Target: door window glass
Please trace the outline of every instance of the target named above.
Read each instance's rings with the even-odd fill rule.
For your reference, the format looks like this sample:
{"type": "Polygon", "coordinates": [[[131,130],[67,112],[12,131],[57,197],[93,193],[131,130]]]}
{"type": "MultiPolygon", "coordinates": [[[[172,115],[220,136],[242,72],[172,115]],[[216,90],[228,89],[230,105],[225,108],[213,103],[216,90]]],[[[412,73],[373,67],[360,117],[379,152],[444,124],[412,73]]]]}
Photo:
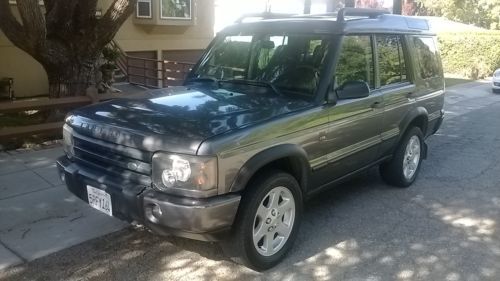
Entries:
{"type": "Polygon", "coordinates": [[[377,35],[376,41],[378,56],[378,61],[380,76],[380,86],[383,86],[407,81],[407,73],[402,44],[401,36],[395,35],[377,35]]]}
{"type": "Polygon", "coordinates": [[[348,81],[365,81],[373,90],[374,86],[374,74],[373,55],[371,41],[371,37],[367,35],[361,35],[359,36],[345,36],[345,37],[342,43],[341,51],[336,71],[336,88],[348,81]]]}

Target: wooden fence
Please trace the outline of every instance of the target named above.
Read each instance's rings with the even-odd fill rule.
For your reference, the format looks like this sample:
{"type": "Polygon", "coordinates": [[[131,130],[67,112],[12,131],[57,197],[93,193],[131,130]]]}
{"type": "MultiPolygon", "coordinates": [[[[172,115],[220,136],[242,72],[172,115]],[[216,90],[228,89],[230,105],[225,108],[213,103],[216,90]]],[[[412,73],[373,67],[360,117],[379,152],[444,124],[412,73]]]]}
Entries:
{"type": "Polygon", "coordinates": [[[114,40],[110,44],[112,48],[118,49],[120,54],[117,60],[116,64],[118,68],[127,78],[127,82],[134,84],[152,88],[158,88],[170,86],[177,86],[182,84],[187,75],[191,70],[195,63],[187,62],[150,59],[127,55],[125,51],[124,52],[114,40]]]}
{"type": "MultiPolygon", "coordinates": [[[[114,93],[110,93],[108,94],[102,94],[98,95],[97,99],[92,99],[87,96],[71,97],[65,98],[51,99],[45,98],[6,102],[0,102],[0,113],[6,113],[21,112],[31,110],[44,110],[55,109],[74,108],[98,102],[115,98],[127,97],[126,95],[114,93]]],[[[48,134],[57,132],[61,132],[63,121],[57,121],[59,122],[54,122],[32,125],[8,127],[0,128],[0,140],[2,140],[30,135],[43,134],[48,134]]]]}

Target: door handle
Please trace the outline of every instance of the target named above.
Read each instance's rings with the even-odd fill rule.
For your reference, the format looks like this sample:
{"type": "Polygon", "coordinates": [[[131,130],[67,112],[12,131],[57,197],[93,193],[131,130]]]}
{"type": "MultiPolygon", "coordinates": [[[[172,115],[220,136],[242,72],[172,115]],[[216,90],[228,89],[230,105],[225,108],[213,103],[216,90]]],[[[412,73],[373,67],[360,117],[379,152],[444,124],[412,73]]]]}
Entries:
{"type": "Polygon", "coordinates": [[[375,109],[380,108],[381,108],[383,104],[381,103],[383,102],[376,101],[378,102],[374,102],[371,106],[371,108],[375,109]]]}

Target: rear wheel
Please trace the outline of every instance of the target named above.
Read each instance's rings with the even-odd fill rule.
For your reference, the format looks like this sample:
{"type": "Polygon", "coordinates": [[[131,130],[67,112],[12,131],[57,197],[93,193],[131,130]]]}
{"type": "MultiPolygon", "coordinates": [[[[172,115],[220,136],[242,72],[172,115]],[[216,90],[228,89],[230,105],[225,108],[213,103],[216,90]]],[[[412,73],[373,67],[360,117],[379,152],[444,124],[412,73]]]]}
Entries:
{"type": "Polygon", "coordinates": [[[222,243],[222,247],[227,255],[237,262],[257,270],[264,270],[272,267],[282,260],[291,247],[296,237],[302,214],[303,208],[301,190],[295,178],[289,174],[279,171],[273,171],[260,176],[248,186],[249,190],[243,197],[235,223],[234,232],[230,240],[222,243]]]}
{"type": "Polygon", "coordinates": [[[424,142],[423,134],[418,127],[413,127],[407,131],[397,148],[393,158],[390,162],[384,163],[380,166],[380,172],[383,179],[389,184],[400,187],[408,187],[414,182],[420,170],[422,158],[422,150],[424,142]]]}

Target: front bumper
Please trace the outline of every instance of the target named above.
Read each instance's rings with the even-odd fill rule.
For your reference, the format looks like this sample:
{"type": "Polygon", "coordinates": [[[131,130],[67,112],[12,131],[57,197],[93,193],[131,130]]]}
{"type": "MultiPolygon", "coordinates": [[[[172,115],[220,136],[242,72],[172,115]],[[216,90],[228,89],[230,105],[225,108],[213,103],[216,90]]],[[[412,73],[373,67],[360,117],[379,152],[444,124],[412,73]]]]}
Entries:
{"type": "Polygon", "coordinates": [[[84,201],[88,202],[86,185],[89,185],[101,189],[110,194],[112,204],[113,216],[126,221],[137,221],[158,234],[171,234],[199,240],[211,241],[223,239],[232,225],[235,218],[241,197],[237,194],[231,194],[203,199],[198,199],[174,196],[155,191],[149,187],[130,183],[124,183],[117,179],[105,174],[101,171],[94,170],[77,164],[71,161],[64,155],[57,160],[58,171],[70,191],[84,201]]]}

